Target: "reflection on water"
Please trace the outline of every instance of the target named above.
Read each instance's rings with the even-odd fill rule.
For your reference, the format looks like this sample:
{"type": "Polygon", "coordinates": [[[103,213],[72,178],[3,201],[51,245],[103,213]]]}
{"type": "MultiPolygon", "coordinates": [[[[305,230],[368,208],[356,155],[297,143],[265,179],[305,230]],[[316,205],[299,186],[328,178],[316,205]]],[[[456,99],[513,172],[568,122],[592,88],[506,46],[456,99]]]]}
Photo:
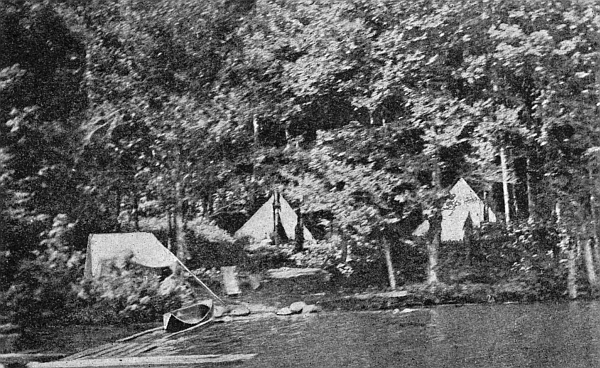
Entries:
{"type": "Polygon", "coordinates": [[[185,354],[258,353],[257,357],[239,366],[246,367],[545,367],[600,367],[600,303],[559,303],[555,304],[467,306],[459,307],[449,306],[421,310],[408,314],[385,312],[361,313],[325,313],[305,318],[301,316],[285,319],[266,319],[250,322],[237,322],[217,324],[191,337],[183,337],[177,342],[186,346],[185,354]]]}

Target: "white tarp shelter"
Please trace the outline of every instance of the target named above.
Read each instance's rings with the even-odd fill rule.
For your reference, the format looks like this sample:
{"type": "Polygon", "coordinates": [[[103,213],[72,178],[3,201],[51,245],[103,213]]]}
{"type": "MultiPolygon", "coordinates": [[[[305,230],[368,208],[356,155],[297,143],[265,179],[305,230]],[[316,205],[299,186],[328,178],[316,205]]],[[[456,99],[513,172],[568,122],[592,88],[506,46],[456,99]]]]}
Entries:
{"type": "MultiPolygon", "coordinates": [[[[273,206],[275,201],[273,194],[240,229],[234,234],[236,238],[248,236],[259,242],[269,238],[274,231],[275,223],[275,211],[273,206]]],[[[295,231],[298,221],[297,215],[286,200],[280,194],[280,208],[279,212],[280,222],[288,239],[292,240],[295,239],[295,231]]],[[[303,227],[304,240],[308,242],[313,242],[314,238],[307,228],[303,227]]]]}
{"type": "MultiPolygon", "coordinates": [[[[462,241],[464,237],[464,227],[467,217],[470,216],[473,227],[479,227],[484,220],[484,212],[487,207],[488,215],[488,222],[497,222],[496,216],[490,208],[485,206],[484,202],[480,199],[476,193],[462,177],[451,189],[450,192],[454,197],[446,202],[442,210],[442,224],[441,241],[462,241]]],[[[429,231],[429,223],[426,219],[412,234],[418,236],[423,236],[429,231]]]]}
{"type": "Polygon", "coordinates": [[[158,240],[152,233],[139,232],[129,233],[90,234],[88,240],[85,267],[85,277],[95,277],[100,276],[103,272],[103,267],[112,262],[118,265],[122,265],[128,257],[133,263],[152,268],[157,268],[170,267],[174,269],[178,259],[165,247],[158,240]]]}

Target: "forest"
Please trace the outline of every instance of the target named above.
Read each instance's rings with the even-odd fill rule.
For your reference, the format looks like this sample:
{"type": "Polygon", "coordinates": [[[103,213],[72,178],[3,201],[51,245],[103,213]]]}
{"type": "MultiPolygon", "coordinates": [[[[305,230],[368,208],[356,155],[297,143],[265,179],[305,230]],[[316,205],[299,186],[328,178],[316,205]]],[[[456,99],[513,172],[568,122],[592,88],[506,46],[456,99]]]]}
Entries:
{"type": "Polygon", "coordinates": [[[160,238],[184,258],[190,255],[190,227],[205,228],[204,238],[236,246],[231,236],[276,188],[306,216],[306,223],[329,254],[296,254],[297,262],[327,264],[350,278],[376,266],[384,270],[383,286],[417,282],[429,285],[444,283],[494,284],[502,279],[531,293],[533,300],[597,295],[600,260],[599,197],[600,155],[600,5],[592,0],[418,0],[408,1],[386,0],[0,0],[0,288],[5,302],[21,317],[42,323],[40,306],[59,305],[61,309],[85,299],[80,275],[88,234],[161,229],[160,238]],[[444,246],[440,241],[442,206],[449,197],[448,188],[463,177],[497,214],[499,223],[482,226],[466,251],[464,246],[444,246]],[[432,224],[425,239],[413,239],[413,229],[426,218],[432,224]]]}

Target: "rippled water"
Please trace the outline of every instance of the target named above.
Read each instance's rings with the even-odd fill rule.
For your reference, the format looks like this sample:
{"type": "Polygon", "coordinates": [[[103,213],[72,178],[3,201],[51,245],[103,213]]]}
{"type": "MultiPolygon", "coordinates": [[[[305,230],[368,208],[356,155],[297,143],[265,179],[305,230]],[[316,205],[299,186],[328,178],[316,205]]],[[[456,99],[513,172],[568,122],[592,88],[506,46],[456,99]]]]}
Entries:
{"type": "Polygon", "coordinates": [[[178,343],[184,345],[186,354],[257,353],[256,358],[236,366],[245,367],[589,367],[600,366],[600,304],[595,302],[522,305],[447,306],[420,310],[407,314],[387,312],[333,313],[277,319],[272,318],[253,321],[215,324],[193,336],[182,337],[178,343]]]}

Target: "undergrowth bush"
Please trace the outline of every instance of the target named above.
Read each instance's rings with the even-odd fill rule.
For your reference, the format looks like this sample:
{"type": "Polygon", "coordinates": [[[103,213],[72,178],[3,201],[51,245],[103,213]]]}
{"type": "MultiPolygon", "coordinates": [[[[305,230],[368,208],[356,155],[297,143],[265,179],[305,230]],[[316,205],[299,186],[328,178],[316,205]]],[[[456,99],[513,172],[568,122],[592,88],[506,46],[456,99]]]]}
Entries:
{"type": "Polygon", "coordinates": [[[192,291],[185,283],[176,281],[172,275],[165,283],[161,283],[161,278],[156,272],[129,264],[122,268],[113,267],[110,273],[95,279],[84,279],[74,289],[77,293],[76,309],[71,317],[72,322],[83,324],[113,324],[150,322],[159,320],[163,313],[179,308],[187,300],[192,299],[192,291]]]}
{"type": "Polygon", "coordinates": [[[11,287],[0,298],[1,306],[11,321],[25,328],[37,328],[45,325],[102,323],[106,324],[147,322],[159,320],[161,314],[178,307],[191,295],[191,290],[171,276],[171,283],[161,283],[161,278],[156,272],[129,264],[123,269],[114,267],[109,274],[97,279],[82,279],[85,255],[78,251],[72,242],[75,225],[63,215],[59,215],[54,220],[51,230],[45,232],[39,250],[34,253],[32,259],[22,261],[11,287]]]}
{"type": "Polygon", "coordinates": [[[439,274],[441,279],[448,284],[485,284],[494,285],[498,299],[505,301],[522,300],[543,300],[560,298],[566,287],[565,267],[560,264],[562,255],[556,247],[558,241],[555,229],[551,226],[522,224],[517,224],[508,229],[499,224],[487,224],[471,238],[471,242],[466,244],[462,242],[445,243],[440,248],[440,263],[439,274]]]}
{"type": "Polygon", "coordinates": [[[245,244],[243,240],[236,240],[225,231],[214,224],[203,219],[198,219],[187,223],[186,242],[190,258],[186,261],[189,268],[209,268],[233,265],[239,265],[245,261],[245,257],[244,248],[245,244]]]}
{"type": "Polygon", "coordinates": [[[20,265],[14,280],[4,297],[4,308],[12,321],[24,327],[34,327],[54,323],[60,323],[71,311],[75,301],[73,290],[78,278],[82,274],[84,257],[81,252],[72,251],[69,242],[74,226],[64,215],[58,215],[54,220],[51,230],[43,234],[44,239],[40,244],[40,250],[34,252],[35,258],[23,260],[20,265]]]}

